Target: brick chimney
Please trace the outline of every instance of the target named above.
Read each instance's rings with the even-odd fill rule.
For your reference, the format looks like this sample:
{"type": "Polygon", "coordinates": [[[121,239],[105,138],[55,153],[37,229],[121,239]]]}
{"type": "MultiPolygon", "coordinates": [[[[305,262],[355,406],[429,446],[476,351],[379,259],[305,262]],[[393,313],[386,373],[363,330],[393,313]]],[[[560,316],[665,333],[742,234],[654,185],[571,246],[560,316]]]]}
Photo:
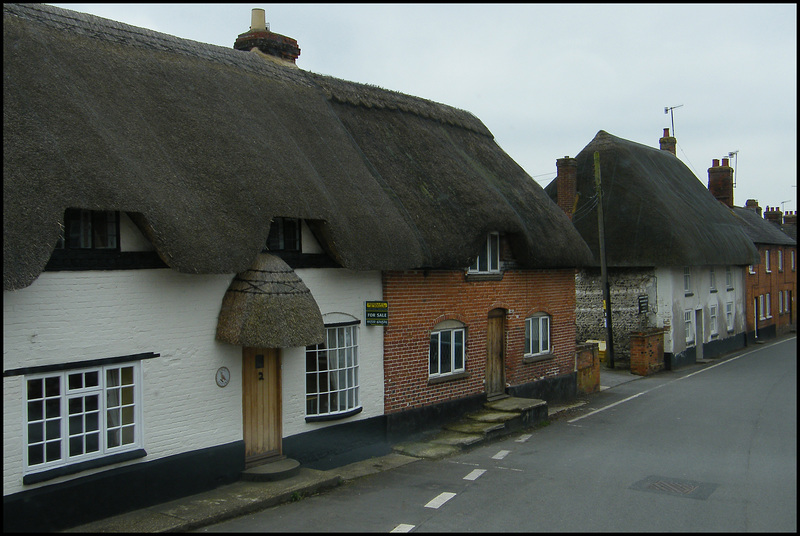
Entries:
{"type": "Polygon", "coordinates": [[[777,207],[771,207],[767,206],[764,214],[764,218],[768,221],[780,226],[783,222],[782,211],[777,207]]]}
{"type": "Polygon", "coordinates": [[[557,204],[568,216],[571,220],[577,199],[577,160],[566,156],[556,160],[557,169],[557,204]]]}
{"type": "Polygon", "coordinates": [[[239,35],[234,44],[234,49],[239,50],[249,51],[255,48],[264,54],[276,57],[294,64],[301,53],[296,40],[282,35],[270,32],[265,19],[265,10],[258,8],[253,8],[251,15],[251,26],[249,31],[239,35]]]}
{"type": "Polygon", "coordinates": [[[788,212],[784,213],[783,220],[784,224],[792,224],[796,225],[797,221],[797,216],[796,211],[786,211],[788,212]]]}
{"type": "Polygon", "coordinates": [[[733,168],[729,166],[729,158],[723,158],[721,166],[719,159],[713,159],[712,167],[708,169],[708,189],[716,199],[730,207],[733,207],[733,168]]]}
{"type": "Polygon", "coordinates": [[[762,209],[759,205],[758,201],[754,199],[749,199],[746,201],[745,208],[746,208],[750,209],[756,212],[760,218],[762,215],[762,209]]]}
{"type": "Polygon", "coordinates": [[[664,134],[662,138],[660,138],[660,149],[664,150],[676,155],[676,138],[669,135],[669,128],[664,128],[664,134]]]}

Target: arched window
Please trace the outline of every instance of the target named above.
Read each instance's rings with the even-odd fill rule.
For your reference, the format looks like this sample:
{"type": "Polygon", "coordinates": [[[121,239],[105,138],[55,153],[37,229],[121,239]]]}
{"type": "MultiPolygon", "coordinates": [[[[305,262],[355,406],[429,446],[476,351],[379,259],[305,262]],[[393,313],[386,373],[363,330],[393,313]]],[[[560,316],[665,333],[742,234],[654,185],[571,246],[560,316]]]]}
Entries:
{"type": "Polygon", "coordinates": [[[533,356],[550,353],[551,352],[550,321],[550,316],[546,314],[536,314],[526,319],[525,324],[525,356],[533,356]]]}
{"type": "Polygon", "coordinates": [[[430,335],[429,377],[438,377],[465,372],[466,335],[466,328],[463,323],[453,320],[449,320],[436,324],[430,335]]]}

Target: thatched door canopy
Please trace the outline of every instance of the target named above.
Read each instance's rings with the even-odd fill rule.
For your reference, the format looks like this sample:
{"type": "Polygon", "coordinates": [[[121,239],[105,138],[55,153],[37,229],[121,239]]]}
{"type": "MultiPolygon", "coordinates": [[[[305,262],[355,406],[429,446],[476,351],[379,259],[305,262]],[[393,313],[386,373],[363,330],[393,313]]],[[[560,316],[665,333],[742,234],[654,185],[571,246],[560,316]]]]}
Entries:
{"type": "Polygon", "coordinates": [[[250,269],[235,276],[224,296],[218,320],[216,339],[240,346],[264,348],[286,348],[317,344],[324,341],[324,325],[319,308],[306,285],[284,261],[272,255],[263,253],[258,255],[254,264],[250,269]]]}

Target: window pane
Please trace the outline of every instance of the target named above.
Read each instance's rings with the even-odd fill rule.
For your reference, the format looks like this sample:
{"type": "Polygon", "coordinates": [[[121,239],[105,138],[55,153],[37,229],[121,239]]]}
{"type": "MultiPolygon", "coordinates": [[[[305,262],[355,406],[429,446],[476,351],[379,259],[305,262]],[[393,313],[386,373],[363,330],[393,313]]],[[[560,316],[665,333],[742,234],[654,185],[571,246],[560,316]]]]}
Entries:
{"type": "Polygon", "coordinates": [[[499,268],[499,235],[495,234],[489,234],[489,271],[497,271],[499,268]]]}
{"type": "Polygon", "coordinates": [[[464,366],[464,330],[458,330],[454,332],[454,370],[463,370],[464,366]]]}
{"type": "Polygon", "coordinates": [[[35,465],[40,464],[44,462],[44,446],[40,444],[41,445],[33,445],[28,447],[28,465],[35,465]]]}
{"type": "Polygon", "coordinates": [[[39,399],[43,397],[43,379],[36,379],[34,380],[27,380],[27,396],[28,400],[39,399]]]}
{"type": "Polygon", "coordinates": [[[45,378],[45,396],[49,397],[60,396],[60,381],[61,377],[55,377],[45,378]]]}
{"type": "Polygon", "coordinates": [[[50,443],[47,443],[45,447],[46,459],[47,462],[53,461],[61,459],[61,441],[55,441],[50,443]]]}
{"type": "Polygon", "coordinates": [[[432,375],[439,373],[439,333],[431,333],[430,344],[430,360],[429,373],[432,375]]]}
{"type": "Polygon", "coordinates": [[[531,335],[532,329],[531,325],[532,323],[532,319],[526,319],[525,323],[524,344],[524,353],[528,354],[532,353],[531,344],[532,340],[531,335]]]}
{"type": "Polygon", "coordinates": [[[532,353],[536,354],[540,353],[541,349],[540,326],[538,319],[534,318],[530,324],[531,326],[531,331],[530,336],[532,353]]]}
{"type": "Polygon", "coordinates": [[[28,402],[28,420],[30,421],[43,419],[43,402],[41,401],[28,402]]]}
{"type": "Polygon", "coordinates": [[[542,317],[541,322],[542,325],[541,330],[542,343],[541,352],[547,352],[550,350],[549,339],[549,317],[542,317]]]}
{"type": "Polygon", "coordinates": [[[28,443],[38,443],[44,440],[43,423],[32,423],[28,425],[28,443]]]}
{"type": "Polygon", "coordinates": [[[444,331],[440,333],[440,365],[441,373],[443,374],[451,372],[452,361],[451,336],[451,331],[444,331]]]}

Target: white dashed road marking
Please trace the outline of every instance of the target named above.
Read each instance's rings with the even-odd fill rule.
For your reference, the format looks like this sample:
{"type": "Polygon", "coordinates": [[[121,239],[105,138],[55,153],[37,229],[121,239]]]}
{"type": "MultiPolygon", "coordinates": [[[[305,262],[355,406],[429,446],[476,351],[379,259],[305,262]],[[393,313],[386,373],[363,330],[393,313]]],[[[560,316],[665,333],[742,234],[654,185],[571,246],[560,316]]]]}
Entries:
{"type": "Polygon", "coordinates": [[[405,533],[409,532],[416,527],[414,526],[416,525],[404,524],[399,524],[391,531],[389,532],[394,533],[405,533]]]}
{"type": "Polygon", "coordinates": [[[430,508],[437,509],[440,507],[456,495],[455,493],[448,492],[444,492],[439,495],[430,501],[425,505],[426,508],[430,508]]]}
{"type": "Polygon", "coordinates": [[[495,454],[492,458],[493,459],[501,460],[505,458],[510,452],[509,450],[500,450],[499,452],[495,454]]]}
{"type": "Polygon", "coordinates": [[[532,437],[532,434],[523,434],[525,435],[521,435],[517,440],[516,438],[515,442],[519,442],[521,443],[525,442],[532,437]]]}
{"type": "Polygon", "coordinates": [[[465,480],[471,480],[473,481],[480,477],[482,474],[486,472],[485,470],[481,469],[475,469],[463,478],[465,480]]]}

